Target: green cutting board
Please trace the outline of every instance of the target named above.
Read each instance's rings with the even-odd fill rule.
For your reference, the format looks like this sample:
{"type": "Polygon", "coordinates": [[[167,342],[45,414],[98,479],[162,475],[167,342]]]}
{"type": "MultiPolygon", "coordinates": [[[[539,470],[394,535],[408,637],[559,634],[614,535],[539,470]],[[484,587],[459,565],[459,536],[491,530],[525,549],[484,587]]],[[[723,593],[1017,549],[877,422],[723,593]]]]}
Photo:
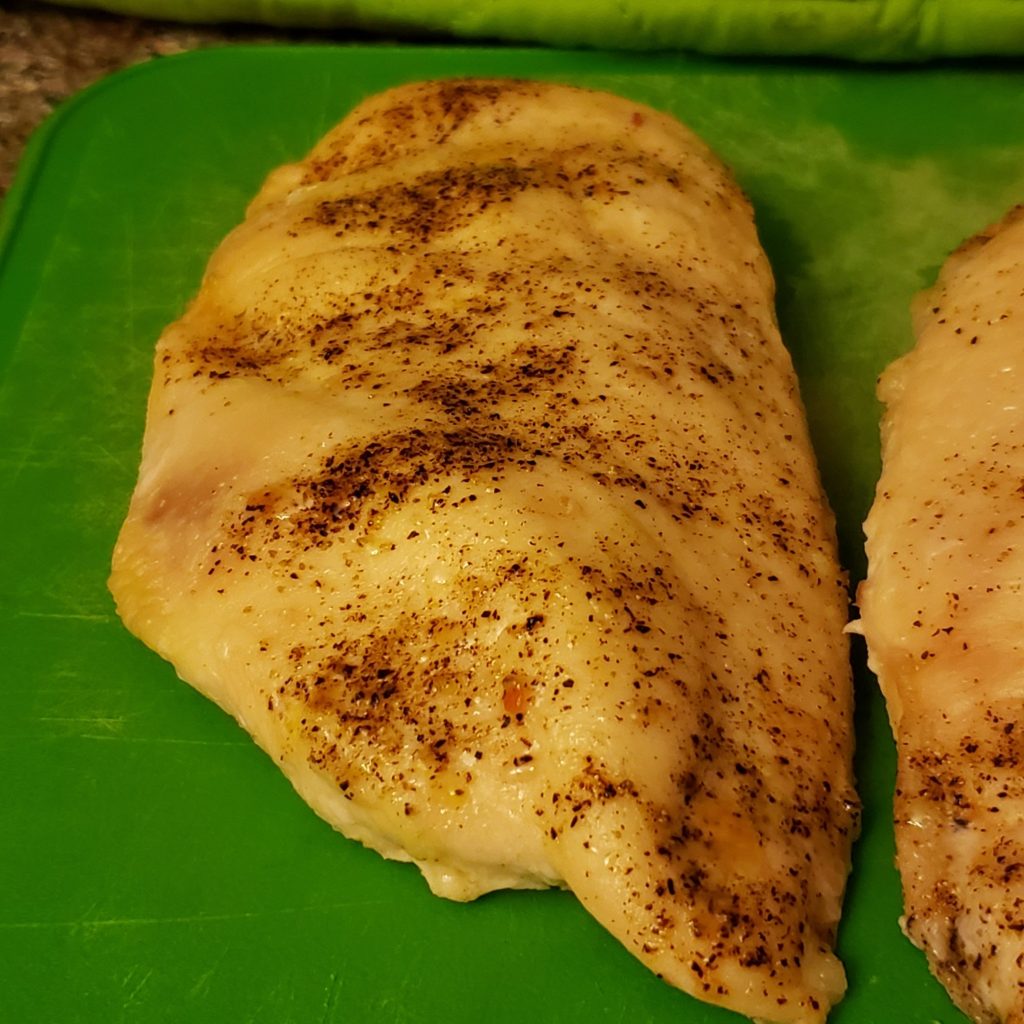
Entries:
{"type": "MultiPolygon", "coordinates": [[[[654,978],[562,892],[497,894],[463,906],[434,899],[413,868],[385,861],[335,834],[310,812],[233,721],[190,689],[120,627],[105,588],[109,554],[134,481],[154,341],[196,290],[206,259],[273,166],[297,157],[363,96],[401,81],[454,74],[535,76],[616,91],[670,111],[697,129],[731,165],[755,204],[766,249],[778,276],[780,320],[798,368],[828,491],[839,514],[843,557],[855,580],[863,571],[860,528],[878,466],[874,377],[910,341],[908,302],[958,242],[1024,197],[1024,71],[1008,66],[876,69],[519,50],[315,47],[217,50],[155,62],[108,79],[66,105],[34,139],[7,203],[0,261],[0,623],[4,669],[0,751],[0,1020],[16,1023],[212,1022],[430,1024],[437,1022],[674,1022],[720,1024],[737,1018],[694,1001],[654,978]]],[[[962,1021],[898,929],[899,895],[889,823],[894,752],[871,676],[858,667],[858,768],[866,811],[839,943],[850,977],[849,996],[832,1017],[837,1024],[962,1021]]]]}

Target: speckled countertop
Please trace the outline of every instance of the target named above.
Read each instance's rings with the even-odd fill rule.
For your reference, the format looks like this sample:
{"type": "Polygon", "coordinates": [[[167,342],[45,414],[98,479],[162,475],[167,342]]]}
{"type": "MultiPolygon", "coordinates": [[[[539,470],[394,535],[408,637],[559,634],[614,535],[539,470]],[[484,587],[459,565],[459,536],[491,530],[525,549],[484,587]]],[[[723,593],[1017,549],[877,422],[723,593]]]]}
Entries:
{"type": "Polygon", "coordinates": [[[356,33],[318,33],[278,31],[260,27],[183,25],[117,16],[100,12],[50,6],[28,0],[8,0],[0,10],[0,197],[8,190],[22,152],[29,135],[61,101],[108,73],[150,58],[208,46],[235,43],[358,41],[370,38],[356,33]]]}

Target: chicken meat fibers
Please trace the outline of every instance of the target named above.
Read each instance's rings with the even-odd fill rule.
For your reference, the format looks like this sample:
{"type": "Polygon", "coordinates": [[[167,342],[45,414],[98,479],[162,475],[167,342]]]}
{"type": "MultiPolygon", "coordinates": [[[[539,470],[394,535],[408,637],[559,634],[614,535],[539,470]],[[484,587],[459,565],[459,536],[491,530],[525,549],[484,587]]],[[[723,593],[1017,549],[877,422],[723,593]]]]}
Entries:
{"type": "Polygon", "coordinates": [[[981,1024],[1024,1024],[1024,550],[1024,209],[1018,207],[999,223],[969,241],[948,259],[935,285],[918,299],[914,312],[916,345],[882,374],[878,393],[887,406],[882,431],[883,471],[866,525],[869,572],[857,596],[871,665],[885,695],[898,752],[895,815],[897,854],[905,901],[904,929],[961,1009],[981,1024]]]}
{"type": "Polygon", "coordinates": [[[198,297],[159,340],[138,484],[116,548],[111,585],[123,621],[188,681],[236,717],[327,822],[388,857],[415,862],[436,894],[463,901],[501,887],[565,886],[647,966],[692,995],[767,1021],[821,1022],[845,986],[833,946],[855,825],[845,589],[792,367],[773,318],[773,282],[745,197],[710,149],[672,118],[621,98],[552,84],[459,79],[401,87],[365,101],[298,163],[275,171],[210,262],[198,297]]]}

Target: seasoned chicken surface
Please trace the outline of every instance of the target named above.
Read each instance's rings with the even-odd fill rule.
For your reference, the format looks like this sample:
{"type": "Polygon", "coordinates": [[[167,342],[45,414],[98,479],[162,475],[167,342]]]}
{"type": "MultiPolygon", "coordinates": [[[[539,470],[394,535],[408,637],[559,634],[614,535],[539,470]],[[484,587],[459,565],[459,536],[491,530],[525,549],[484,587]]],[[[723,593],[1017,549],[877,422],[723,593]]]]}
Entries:
{"type": "Polygon", "coordinates": [[[898,858],[905,898],[904,931],[926,954],[933,971],[967,1015],[980,1022],[1024,1022],[1024,208],[1016,209],[1000,224],[967,243],[946,263],[935,286],[919,298],[915,311],[916,347],[884,372],[878,390],[887,407],[883,425],[883,472],[866,526],[869,574],[859,593],[863,633],[887,703],[899,753],[895,813],[898,858]]]}
{"type": "Polygon", "coordinates": [[[346,835],[420,868],[434,892],[460,901],[500,887],[567,886],[637,957],[682,990],[765,1021],[820,1022],[845,989],[843,971],[832,951],[857,809],[852,784],[845,592],[790,361],[774,324],[772,279],[744,196],[708,148],[671,118],[612,96],[532,82],[463,80],[407,86],[366,101],[299,163],[275,172],[212,259],[198,298],[159,340],[140,477],[115,553],[111,586],[126,625],[250,731],[317,812],[346,835]]]}

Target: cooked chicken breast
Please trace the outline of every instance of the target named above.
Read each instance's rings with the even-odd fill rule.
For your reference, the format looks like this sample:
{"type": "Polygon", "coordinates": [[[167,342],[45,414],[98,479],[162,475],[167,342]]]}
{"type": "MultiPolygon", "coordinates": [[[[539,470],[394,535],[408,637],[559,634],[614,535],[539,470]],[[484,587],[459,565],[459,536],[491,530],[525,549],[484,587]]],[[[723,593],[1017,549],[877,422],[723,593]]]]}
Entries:
{"type": "Polygon", "coordinates": [[[860,590],[861,629],[867,639],[870,661],[885,695],[899,753],[895,813],[898,862],[904,888],[906,933],[927,955],[931,968],[960,1007],[977,1022],[1024,1022],[1024,518],[1024,211],[1017,209],[998,225],[967,243],[949,259],[933,288],[918,299],[915,311],[916,347],[884,372],[878,392],[887,406],[883,426],[883,472],[866,526],[869,573],[860,590]]]}
{"type": "Polygon", "coordinates": [[[854,825],[845,592],[792,367],[773,320],[773,282],[744,197],[710,150],[673,119],[619,98],[552,85],[505,81],[451,81],[400,88],[363,103],[302,162],[275,172],[211,261],[198,298],[159,341],[138,486],[117,545],[111,586],[126,625],[242,723],[325,820],[386,856],[415,862],[436,894],[463,901],[500,887],[567,886],[636,956],[686,992],[767,1021],[821,1022],[845,985],[833,948],[854,825]]]}

